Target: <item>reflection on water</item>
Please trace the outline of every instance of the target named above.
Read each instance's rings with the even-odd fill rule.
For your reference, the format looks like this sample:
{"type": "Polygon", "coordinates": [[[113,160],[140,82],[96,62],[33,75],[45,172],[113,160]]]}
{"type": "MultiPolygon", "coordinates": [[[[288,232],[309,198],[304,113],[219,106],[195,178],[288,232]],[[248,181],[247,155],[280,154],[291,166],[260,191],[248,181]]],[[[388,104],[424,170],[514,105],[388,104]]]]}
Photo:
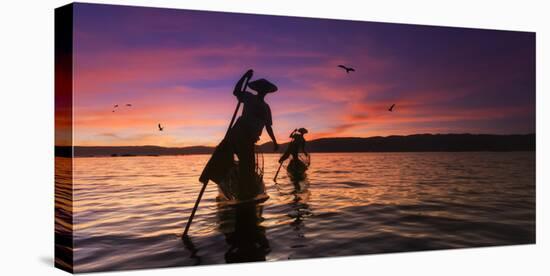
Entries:
{"type": "Polygon", "coordinates": [[[266,189],[271,198],[262,204],[236,207],[216,202],[217,188],[212,184],[208,186],[190,231],[191,238],[182,241],[181,234],[200,187],[197,179],[207,159],[207,155],[154,157],[79,158],[74,160],[74,240],[75,268],[77,272],[191,265],[251,261],[267,261],[345,255],[530,243],[535,242],[535,152],[495,153],[479,152],[475,153],[359,153],[313,154],[311,166],[306,180],[294,183],[282,174],[275,184],[269,181],[277,168],[277,155],[265,155],[266,189]]]}
{"type": "MultiPolygon", "coordinates": [[[[224,256],[225,262],[230,263],[264,261],[266,260],[266,255],[269,251],[269,243],[265,234],[265,228],[261,226],[263,206],[255,203],[250,203],[238,205],[229,205],[219,202],[217,205],[217,215],[219,230],[225,237],[225,241],[228,248],[224,256]]],[[[199,250],[190,236],[185,236],[181,238],[185,247],[190,253],[189,257],[197,261],[193,265],[201,265],[201,257],[199,254],[199,250]]]]}
{"type": "Polygon", "coordinates": [[[269,252],[269,243],[265,234],[265,227],[261,226],[263,206],[253,203],[243,204],[244,205],[228,206],[218,205],[219,230],[224,234],[228,248],[225,254],[225,261],[229,263],[259,261],[265,261],[267,253],[269,252]]]}
{"type": "Polygon", "coordinates": [[[55,158],[55,169],[56,173],[55,178],[55,221],[54,225],[55,231],[55,266],[68,271],[72,271],[73,263],[73,229],[72,216],[73,218],[72,205],[73,202],[71,186],[72,188],[72,158],[55,158]]]}

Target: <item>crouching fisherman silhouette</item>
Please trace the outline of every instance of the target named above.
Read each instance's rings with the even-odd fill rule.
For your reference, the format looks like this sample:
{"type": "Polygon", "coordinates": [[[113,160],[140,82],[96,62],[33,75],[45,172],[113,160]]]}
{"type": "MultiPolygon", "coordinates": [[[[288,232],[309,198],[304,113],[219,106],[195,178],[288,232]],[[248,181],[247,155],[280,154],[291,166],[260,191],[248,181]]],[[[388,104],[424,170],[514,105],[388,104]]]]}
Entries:
{"type": "Polygon", "coordinates": [[[290,135],[291,141],[288,146],[285,152],[281,157],[279,160],[279,163],[283,163],[286,160],[292,155],[293,159],[299,159],[299,153],[302,152],[307,156],[309,156],[305,148],[306,142],[304,136],[304,135],[309,132],[305,128],[301,128],[299,129],[295,129],[290,135]]]}
{"type": "Polygon", "coordinates": [[[306,171],[310,164],[310,158],[309,153],[305,150],[306,142],[304,136],[308,131],[304,127],[299,129],[295,129],[290,135],[291,141],[290,141],[286,150],[279,160],[280,165],[274,177],[274,181],[276,181],[280,170],[284,162],[290,157],[292,157],[290,161],[287,166],[287,172],[289,176],[292,181],[300,181],[306,179],[306,171]],[[303,153],[303,156],[300,156],[300,153],[303,153]]]}

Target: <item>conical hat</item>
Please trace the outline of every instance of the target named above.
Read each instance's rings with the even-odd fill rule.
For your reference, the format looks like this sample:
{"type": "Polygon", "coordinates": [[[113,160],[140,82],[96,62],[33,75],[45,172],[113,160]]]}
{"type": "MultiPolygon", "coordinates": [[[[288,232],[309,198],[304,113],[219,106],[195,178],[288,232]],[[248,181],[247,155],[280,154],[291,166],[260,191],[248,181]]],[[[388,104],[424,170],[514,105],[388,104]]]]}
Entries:
{"type": "Polygon", "coordinates": [[[309,133],[308,132],[308,130],[304,128],[300,128],[299,130],[298,128],[298,132],[302,133],[303,134],[309,133]]]}
{"type": "Polygon", "coordinates": [[[261,92],[266,93],[271,93],[277,91],[277,87],[273,84],[265,79],[259,79],[248,83],[248,87],[249,87],[254,90],[261,93],[261,92]]]}

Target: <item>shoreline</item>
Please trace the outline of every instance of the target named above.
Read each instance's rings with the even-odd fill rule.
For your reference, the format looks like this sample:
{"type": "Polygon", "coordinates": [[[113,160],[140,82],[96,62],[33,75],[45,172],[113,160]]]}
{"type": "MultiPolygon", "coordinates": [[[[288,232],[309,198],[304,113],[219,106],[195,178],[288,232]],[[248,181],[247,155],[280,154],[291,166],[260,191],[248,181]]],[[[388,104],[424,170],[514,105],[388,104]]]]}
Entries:
{"type": "MultiPolygon", "coordinates": [[[[483,150],[469,151],[463,150],[465,151],[382,151],[342,152],[308,152],[311,154],[336,154],[340,153],[349,154],[358,154],[381,153],[500,153],[523,152],[531,152],[535,153],[535,150],[519,150],[497,151],[483,150]]],[[[205,153],[198,153],[196,154],[175,154],[153,155],[119,155],[111,156],[107,155],[87,156],[74,156],[70,157],[66,156],[56,156],[54,157],[71,158],[111,158],[134,157],[176,157],[190,156],[205,155],[209,156],[211,154],[205,153]]],[[[261,152],[261,154],[268,155],[280,155],[280,152],[261,152]]]]}
{"type": "MultiPolygon", "coordinates": [[[[379,152],[477,152],[481,151],[498,152],[525,151],[536,151],[536,133],[528,134],[499,135],[491,134],[419,134],[403,136],[388,136],[384,137],[378,136],[365,138],[359,137],[338,137],[307,140],[306,151],[314,153],[379,152]]],[[[110,157],[125,156],[152,156],[213,154],[215,147],[209,146],[165,147],[147,145],[143,146],[55,146],[55,156],[76,157],[106,156],[110,157]]],[[[255,146],[258,152],[273,153],[273,146],[272,141],[255,146]]],[[[289,142],[280,144],[278,153],[284,152],[288,146],[289,142]]]]}

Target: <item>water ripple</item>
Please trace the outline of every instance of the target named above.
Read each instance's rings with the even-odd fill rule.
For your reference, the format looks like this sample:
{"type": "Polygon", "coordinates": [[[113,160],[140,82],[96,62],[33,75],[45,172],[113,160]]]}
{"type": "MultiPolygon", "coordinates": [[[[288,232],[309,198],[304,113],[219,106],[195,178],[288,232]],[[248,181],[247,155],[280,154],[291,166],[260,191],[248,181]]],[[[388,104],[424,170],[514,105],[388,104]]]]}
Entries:
{"type": "Polygon", "coordinates": [[[181,233],[199,190],[198,176],[208,157],[204,155],[153,157],[80,158],[74,160],[74,184],[71,197],[70,177],[58,175],[56,185],[56,239],[62,241],[55,249],[75,254],[75,271],[80,272],[209,264],[249,261],[268,261],[333,256],[531,243],[535,242],[535,152],[500,153],[480,152],[475,153],[368,153],[312,154],[312,165],[305,181],[293,183],[282,173],[277,184],[269,181],[276,171],[278,155],[265,155],[266,188],[271,198],[259,206],[240,207],[228,206],[216,201],[217,189],[213,183],[208,186],[192,227],[190,240],[181,241],[181,233]],[[70,229],[74,229],[74,248],[65,245],[70,243],[70,229]]]}

